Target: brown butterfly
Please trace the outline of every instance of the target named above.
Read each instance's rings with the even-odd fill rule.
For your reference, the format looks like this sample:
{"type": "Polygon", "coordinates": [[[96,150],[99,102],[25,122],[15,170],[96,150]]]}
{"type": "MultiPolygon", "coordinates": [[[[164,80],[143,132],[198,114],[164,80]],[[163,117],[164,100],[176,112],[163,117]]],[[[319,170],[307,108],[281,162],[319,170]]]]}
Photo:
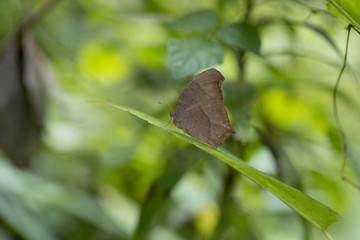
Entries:
{"type": "Polygon", "coordinates": [[[184,132],[195,138],[207,143],[216,149],[219,145],[223,144],[228,137],[236,132],[230,125],[227,112],[224,105],[224,101],[220,87],[224,79],[223,75],[215,69],[209,69],[194,77],[181,93],[177,103],[177,107],[175,112],[170,112],[170,116],[174,124],[179,128],[184,130],[184,132]]]}

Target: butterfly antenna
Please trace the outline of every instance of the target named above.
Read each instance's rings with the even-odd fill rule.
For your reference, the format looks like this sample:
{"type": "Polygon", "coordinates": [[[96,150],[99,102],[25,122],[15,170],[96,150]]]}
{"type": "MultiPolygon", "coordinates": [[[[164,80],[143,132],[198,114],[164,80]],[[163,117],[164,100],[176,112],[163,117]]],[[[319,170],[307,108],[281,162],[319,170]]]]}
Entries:
{"type": "Polygon", "coordinates": [[[174,112],[174,110],[171,106],[167,100],[163,95],[162,97],[165,102],[169,107],[172,112],[174,112]]]}

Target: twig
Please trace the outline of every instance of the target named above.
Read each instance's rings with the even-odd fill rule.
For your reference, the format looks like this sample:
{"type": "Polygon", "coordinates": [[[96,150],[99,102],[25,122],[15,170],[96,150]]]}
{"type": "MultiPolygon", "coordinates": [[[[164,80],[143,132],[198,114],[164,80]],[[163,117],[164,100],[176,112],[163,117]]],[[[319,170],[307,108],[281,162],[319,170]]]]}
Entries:
{"type": "Polygon", "coordinates": [[[38,20],[48,12],[48,10],[52,8],[56,3],[60,2],[60,0],[49,0],[42,6],[38,9],[29,14],[25,19],[24,18],[20,24],[19,30],[20,29],[26,29],[26,28],[31,26],[38,20]]]}
{"type": "Polygon", "coordinates": [[[283,154],[281,150],[273,141],[267,133],[257,128],[255,128],[256,130],[259,134],[263,143],[267,146],[273,156],[276,167],[277,174],[276,172],[276,174],[279,180],[284,181],[284,171],[282,163],[282,159],[281,159],[283,154]]]}
{"type": "MultiPolygon", "coordinates": [[[[246,51],[244,50],[238,50],[236,53],[237,61],[239,69],[239,74],[240,74],[238,82],[240,86],[244,81],[245,73],[245,59],[246,51]]],[[[247,0],[246,3],[246,9],[243,21],[245,23],[249,22],[250,17],[252,12],[253,6],[253,0],[247,0]]]]}
{"type": "Polygon", "coordinates": [[[344,59],[343,65],[340,71],[335,84],[333,91],[333,111],[336,124],[337,127],[342,139],[343,160],[341,168],[341,178],[342,180],[347,182],[353,186],[360,190],[360,187],[356,182],[349,178],[345,176],[345,169],[347,156],[348,146],[345,131],[341,123],[338,111],[337,102],[337,95],[340,82],[341,78],[346,67],[347,61],[348,50],[348,46],[350,34],[351,29],[354,28],[350,24],[347,28],[348,31],[346,43],[344,59]]]}

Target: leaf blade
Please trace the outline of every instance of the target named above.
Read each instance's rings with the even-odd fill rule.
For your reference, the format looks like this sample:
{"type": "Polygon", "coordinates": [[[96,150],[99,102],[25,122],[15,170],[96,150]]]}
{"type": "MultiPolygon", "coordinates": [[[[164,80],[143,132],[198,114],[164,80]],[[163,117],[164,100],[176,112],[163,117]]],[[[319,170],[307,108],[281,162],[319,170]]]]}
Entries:
{"type": "Polygon", "coordinates": [[[203,68],[211,67],[222,62],[223,57],[224,53],[223,48],[218,44],[214,42],[201,37],[193,37],[195,38],[181,39],[173,38],[168,41],[168,50],[170,57],[170,63],[172,72],[175,77],[179,79],[192,74],[203,68]]]}
{"type": "Polygon", "coordinates": [[[232,47],[255,53],[255,54],[260,55],[261,42],[260,35],[257,28],[248,24],[240,22],[241,23],[235,23],[225,24],[218,30],[218,35],[223,42],[232,47]]]}
{"type": "Polygon", "coordinates": [[[357,1],[347,0],[327,0],[330,5],[328,5],[328,8],[333,14],[337,16],[338,15],[342,16],[358,30],[360,31],[360,8],[358,7],[358,3],[355,2],[357,1]]]}
{"type": "Polygon", "coordinates": [[[216,13],[212,10],[204,9],[198,11],[192,12],[182,17],[181,17],[170,24],[168,25],[172,29],[177,29],[190,30],[190,31],[202,33],[207,31],[214,27],[216,25],[217,19],[216,13]]]}
{"type": "MultiPolygon", "coordinates": [[[[16,208],[22,208],[21,205],[25,203],[43,207],[46,209],[53,209],[58,211],[62,214],[71,215],[91,224],[96,227],[114,235],[121,237],[126,236],[126,231],[116,224],[105,209],[103,203],[89,194],[74,188],[69,188],[65,185],[54,182],[50,182],[34,174],[17,170],[2,163],[0,166],[0,202],[6,204],[1,196],[8,195],[15,196],[19,203],[10,203],[16,208]]],[[[44,238],[28,238],[31,239],[37,239],[52,240],[53,238],[45,238],[48,234],[42,232],[40,233],[44,238]]],[[[8,224],[15,224],[14,227],[19,228],[12,218],[7,217],[8,224]]],[[[23,210],[19,210],[24,215],[25,219],[31,219],[28,213],[23,210]]],[[[21,233],[29,235],[33,234],[30,229],[27,231],[21,229],[21,233]]],[[[0,209],[0,216],[7,213],[0,209]]],[[[41,228],[35,225],[34,229],[41,228]]]]}
{"type": "Polygon", "coordinates": [[[204,143],[196,139],[184,135],[180,130],[173,127],[171,131],[165,128],[165,123],[146,114],[125,106],[117,105],[96,101],[91,101],[94,103],[99,103],[108,105],[127,112],[171,133],[193,144],[201,149],[218,158],[235,169],[242,174],[262,187],[268,190],[296,212],[302,216],[325,233],[328,226],[340,219],[340,215],[336,212],[314,199],[297,190],[262,172],[249,166],[235,156],[221,148],[215,149],[204,143]]]}

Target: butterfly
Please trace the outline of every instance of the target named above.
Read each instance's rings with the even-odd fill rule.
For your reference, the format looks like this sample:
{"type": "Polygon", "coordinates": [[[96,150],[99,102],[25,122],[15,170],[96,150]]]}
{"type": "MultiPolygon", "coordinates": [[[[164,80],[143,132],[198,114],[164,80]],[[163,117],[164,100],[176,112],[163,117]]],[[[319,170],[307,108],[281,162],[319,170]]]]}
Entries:
{"type": "Polygon", "coordinates": [[[210,145],[215,148],[224,143],[227,138],[232,134],[236,133],[235,129],[231,127],[226,109],[225,110],[223,95],[222,97],[221,85],[224,80],[224,76],[218,71],[212,68],[200,73],[194,77],[184,89],[180,95],[175,112],[170,112],[170,116],[175,125],[189,135],[210,145]]]}

